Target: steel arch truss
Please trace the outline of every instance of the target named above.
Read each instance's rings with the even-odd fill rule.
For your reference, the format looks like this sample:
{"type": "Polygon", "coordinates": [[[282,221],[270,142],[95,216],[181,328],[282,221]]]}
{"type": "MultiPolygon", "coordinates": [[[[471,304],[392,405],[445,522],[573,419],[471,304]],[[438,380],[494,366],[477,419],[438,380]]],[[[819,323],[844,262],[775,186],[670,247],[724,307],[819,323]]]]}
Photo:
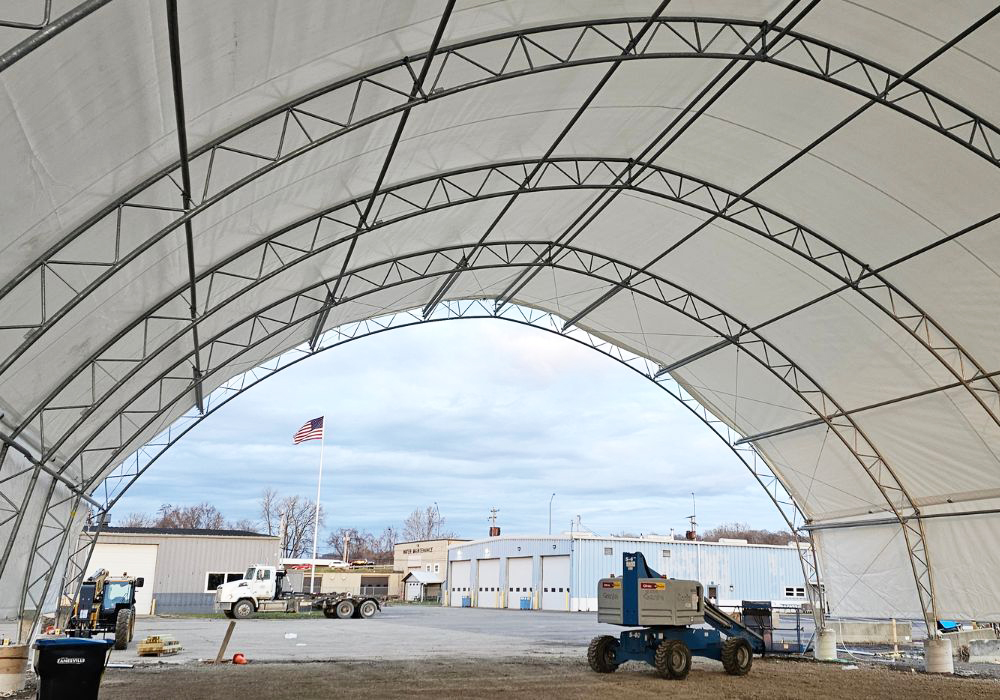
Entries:
{"type": "MultiPolygon", "coordinates": [[[[799,396],[843,443],[874,482],[887,503],[882,508],[891,512],[901,523],[917,585],[918,595],[925,619],[934,620],[933,588],[921,521],[914,527],[903,519],[917,513],[908,494],[884,459],[849,415],[833,420],[825,417],[833,411],[845,411],[795,363],[758,334],[749,331],[746,325],[702,298],[666,280],[588,251],[559,247],[551,267],[592,277],[606,284],[626,286],[633,293],[663,305],[695,321],[732,342],[799,396]]],[[[90,486],[121,459],[139,436],[155,424],[157,416],[180,405],[190,406],[191,374],[180,371],[188,360],[179,360],[147,388],[156,388],[157,406],[141,405],[143,391],[80,448],[79,456],[93,458],[89,463],[80,462],[90,486]],[[96,447],[88,446],[98,438],[107,440],[96,447]]],[[[239,356],[266,341],[273,339],[311,320],[324,309],[326,281],[271,304],[205,341],[206,377],[225,371],[239,356]]],[[[350,301],[384,289],[448,274],[460,259],[468,257],[474,244],[426,251],[369,265],[351,271],[342,286],[350,301]]],[[[481,254],[470,269],[509,268],[532,265],[542,251],[551,248],[551,242],[513,241],[483,245],[481,254]]]]}
{"type": "MultiPolygon", "coordinates": [[[[754,446],[736,444],[741,436],[707,410],[672,377],[659,372],[659,365],[575,326],[566,329],[563,320],[551,313],[528,307],[510,304],[500,307],[484,299],[441,301],[427,317],[413,309],[346,324],[323,333],[315,348],[303,344],[227,381],[206,397],[205,412],[189,411],[179,418],[165,431],[128,457],[105,478],[95,493],[103,503],[103,511],[108,512],[136,481],[173,445],[210,415],[257,384],[316,354],[356,340],[388,331],[422,324],[465,319],[496,319],[534,328],[567,338],[607,356],[649,380],[679,402],[714,432],[744,465],[778,510],[796,541],[810,602],[819,628],[824,625],[825,600],[820,581],[816,554],[811,539],[800,541],[806,520],[778,477],[754,446]]],[[[62,589],[65,599],[74,599],[100,528],[99,524],[86,533],[78,548],[72,553],[62,589]]]]}
{"type": "MultiPolygon", "coordinates": [[[[746,198],[732,206],[739,195],[704,180],[653,164],[614,158],[557,158],[547,161],[525,160],[454,171],[383,189],[381,193],[353,199],[306,218],[259,241],[199,276],[196,287],[205,304],[186,331],[253,287],[299,263],[380,228],[447,207],[520,193],[580,189],[604,190],[622,188],[633,172],[643,172],[627,189],[679,203],[737,225],[813,263],[843,285],[854,289],[911,335],[963,386],[999,426],[1000,391],[994,378],[936,322],[882,275],[875,274],[860,260],[821,235],[758,202],[746,198]],[[371,209],[371,224],[364,226],[361,212],[371,209]],[[534,179],[526,176],[541,164],[534,179]],[[311,235],[304,245],[303,229],[311,235]]],[[[30,426],[39,435],[44,458],[52,458],[88,417],[153,357],[170,347],[181,335],[176,333],[158,346],[133,342],[139,333],[145,340],[148,327],[173,320],[188,306],[188,290],[181,290],[100,349],[29,413],[15,431],[16,436],[30,426]],[[45,414],[78,410],[80,418],[60,435],[46,435],[45,414]],[[91,396],[81,402],[79,388],[84,381],[91,396]],[[140,355],[121,348],[142,346],[140,355]]],[[[537,255],[535,265],[546,265],[557,255],[553,247],[537,255]]],[[[482,253],[475,249],[470,257],[474,261],[482,253]]]]}
{"type": "Polygon", "coordinates": [[[27,311],[24,317],[0,326],[0,374],[7,369],[42,334],[96,288],[147,249],[231,193],[281,165],[354,130],[427,102],[503,80],[566,67],[634,60],[677,58],[731,59],[769,63],[828,82],[900,112],[999,166],[1000,131],[986,120],[923,85],[874,62],[801,33],[750,21],[706,18],[658,18],[631,52],[625,51],[638,29],[652,18],[636,17],[556,24],[494,35],[439,48],[433,56],[428,86],[411,95],[418,71],[428,54],[407,57],[330,84],[257,117],[193,151],[189,162],[197,183],[190,210],[183,205],[179,162],[134,188],[65,237],[0,289],[0,300],[27,311]],[[263,134],[272,137],[273,147],[265,152],[249,142],[263,134]],[[218,163],[227,160],[226,175],[220,177],[218,163]],[[114,230],[115,246],[102,244],[114,230]],[[71,244],[86,256],[67,252],[71,244]],[[172,219],[162,229],[162,216],[172,219]],[[503,56],[499,63],[486,57],[503,56]]]}

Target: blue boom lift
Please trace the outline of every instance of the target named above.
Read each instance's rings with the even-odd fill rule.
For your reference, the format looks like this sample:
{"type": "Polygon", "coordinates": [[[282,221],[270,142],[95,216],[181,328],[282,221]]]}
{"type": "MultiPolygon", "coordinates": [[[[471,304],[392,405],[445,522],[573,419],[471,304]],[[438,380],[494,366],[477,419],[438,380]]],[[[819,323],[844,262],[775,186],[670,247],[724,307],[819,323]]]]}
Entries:
{"type": "Polygon", "coordinates": [[[648,567],[642,553],[623,553],[623,577],[600,580],[598,587],[598,621],[641,629],[625,630],[617,637],[605,635],[594,638],[588,649],[588,663],[598,673],[613,673],[621,663],[632,660],[643,661],[655,667],[664,678],[680,680],[689,674],[692,654],[722,661],[727,674],[744,676],[751,668],[754,653],[765,653],[764,638],[726,614],[705,598],[700,582],[665,578],[648,567]],[[711,629],[693,626],[707,623],[711,629]]]}

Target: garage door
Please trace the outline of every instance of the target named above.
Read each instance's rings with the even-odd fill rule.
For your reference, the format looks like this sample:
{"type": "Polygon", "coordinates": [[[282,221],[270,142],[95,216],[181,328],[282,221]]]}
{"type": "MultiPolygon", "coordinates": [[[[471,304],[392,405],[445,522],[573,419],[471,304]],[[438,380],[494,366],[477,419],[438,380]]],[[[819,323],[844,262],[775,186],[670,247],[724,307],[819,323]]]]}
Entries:
{"type": "Polygon", "coordinates": [[[133,577],[144,577],[144,587],[136,589],[136,613],[142,615],[149,615],[154,592],[155,574],[157,554],[157,545],[142,545],[97,543],[92,555],[87,576],[101,568],[107,569],[111,577],[117,577],[125,573],[133,577]]]}
{"type": "Polygon", "coordinates": [[[530,556],[507,559],[507,585],[506,608],[517,609],[524,607],[521,601],[526,601],[529,609],[533,595],[533,560],[530,556]]]}
{"type": "Polygon", "coordinates": [[[542,594],[541,607],[545,610],[569,610],[569,592],[570,558],[567,554],[560,556],[546,556],[541,558],[542,564],[542,594]]]}
{"type": "Polygon", "coordinates": [[[478,560],[478,597],[477,606],[484,608],[498,608],[501,597],[500,578],[500,560],[496,559],[478,560]]]}
{"type": "Polygon", "coordinates": [[[450,565],[450,573],[448,582],[450,591],[449,604],[454,607],[461,607],[463,598],[471,597],[470,586],[471,561],[453,561],[450,565]]]}

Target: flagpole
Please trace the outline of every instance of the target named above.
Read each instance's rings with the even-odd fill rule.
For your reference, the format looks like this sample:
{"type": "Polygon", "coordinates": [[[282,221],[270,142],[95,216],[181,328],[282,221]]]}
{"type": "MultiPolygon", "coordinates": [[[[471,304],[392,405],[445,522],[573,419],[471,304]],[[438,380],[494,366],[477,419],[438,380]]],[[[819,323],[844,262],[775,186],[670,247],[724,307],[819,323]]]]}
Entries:
{"type": "Polygon", "coordinates": [[[323,467],[323,458],[325,443],[325,415],[323,418],[323,431],[321,434],[321,448],[319,464],[319,471],[317,485],[317,491],[314,520],[314,537],[312,559],[310,593],[314,593],[315,581],[315,574],[318,539],[318,526],[320,503],[321,484],[323,467]]]}

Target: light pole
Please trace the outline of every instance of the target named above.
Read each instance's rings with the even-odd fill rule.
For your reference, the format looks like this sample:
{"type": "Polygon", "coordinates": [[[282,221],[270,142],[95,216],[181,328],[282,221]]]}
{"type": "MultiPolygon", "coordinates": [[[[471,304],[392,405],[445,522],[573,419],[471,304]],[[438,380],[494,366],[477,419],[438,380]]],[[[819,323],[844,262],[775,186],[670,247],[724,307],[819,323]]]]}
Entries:
{"type": "Polygon", "coordinates": [[[552,519],[552,502],[556,494],[553,492],[550,498],[549,509],[549,521],[548,534],[551,535],[552,519]]]}
{"type": "Polygon", "coordinates": [[[437,520],[431,532],[431,537],[437,537],[440,533],[440,524],[441,518],[438,503],[434,500],[435,511],[436,509],[437,520]]]}

